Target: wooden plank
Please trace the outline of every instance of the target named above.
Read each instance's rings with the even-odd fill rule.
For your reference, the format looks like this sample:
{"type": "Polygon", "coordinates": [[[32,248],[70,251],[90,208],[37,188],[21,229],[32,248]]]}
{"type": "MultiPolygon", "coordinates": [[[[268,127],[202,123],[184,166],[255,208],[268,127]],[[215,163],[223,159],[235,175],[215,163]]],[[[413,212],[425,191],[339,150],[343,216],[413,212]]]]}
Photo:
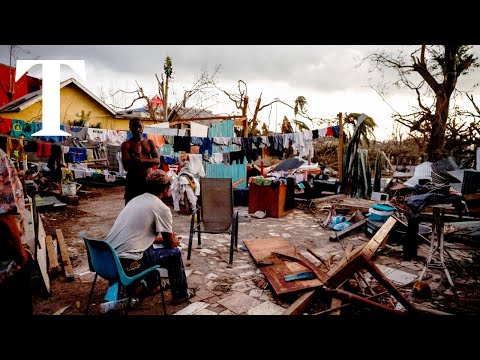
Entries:
{"type": "Polygon", "coordinates": [[[295,247],[282,238],[266,238],[260,239],[245,240],[244,243],[253,257],[256,264],[260,264],[263,262],[270,262],[273,264],[259,267],[271,285],[274,291],[277,295],[305,290],[317,287],[322,286],[322,282],[318,279],[307,280],[288,282],[284,281],[284,276],[293,273],[310,270],[298,263],[280,259],[277,255],[272,255],[272,251],[282,251],[280,252],[295,255],[295,247]]]}
{"type": "Polygon", "coordinates": [[[365,254],[362,251],[362,264],[366,269],[385,289],[389,291],[392,296],[404,306],[407,311],[412,312],[416,311],[416,309],[409,301],[395,286],[376,266],[371,260],[367,258],[365,254]]]}
{"type": "Polygon", "coordinates": [[[245,240],[244,243],[247,248],[257,264],[262,261],[265,260],[277,259],[277,257],[272,255],[272,251],[276,251],[276,250],[294,255],[295,251],[295,247],[281,237],[271,237],[273,238],[259,239],[249,240],[245,240]]]}
{"type": "Polygon", "coordinates": [[[396,310],[392,308],[374,301],[341,289],[336,289],[335,291],[341,296],[347,297],[350,300],[355,300],[366,304],[378,309],[383,310],[389,313],[394,314],[401,316],[405,316],[408,314],[404,312],[396,310]]]}
{"type": "Polygon", "coordinates": [[[386,242],[388,234],[393,228],[396,223],[396,218],[390,216],[384,224],[377,232],[367,244],[362,251],[364,255],[367,259],[371,259],[375,254],[379,247],[383,246],[386,242]]]}
{"type": "Polygon", "coordinates": [[[340,194],[338,195],[332,195],[324,197],[311,199],[311,201],[317,205],[327,202],[332,202],[342,200],[346,198],[348,196],[344,194],[340,194]]]}
{"type": "Polygon", "coordinates": [[[52,237],[50,235],[46,235],[45,239],[47,251],[48,263],[49,265],[48,270],[49,274],[53,276],[53,275],[57,274],[62,271],[61,270],[58,260],[57,254],[54,246],[52,237]]]}
{"type": "Polygon", "coordinates": [[[334,235],[330,236],[329,240],[331,241],[335,241],[339,239],[343,238],[350,234],[351,232],[360,230],[365,224],[366,223],[366,219],[359,221],[358,222],[351,225],[347,228],[345,230],[339,231],[334,235]]]}
{"type": "Polygon", "coordinates": [[[351,276],[353,276],[353,273],[358,270],[359,261],[358,260],[361,253],[366,244],[362,244],[362,245],[358,247],[349,254],[338,263],[335,267],[331,268],[327,274],[330,277],[326,283],[327,286],[334,288],[338,286],[351,276]]]}
{"type": "Polygon", "coordinates": [[[330,269],[330,265],[318,254],[317,254],[315,250],[308,247],[307,246],[307,251],[311,254],[316,258],[326,267],[327,271],[330,269]]]}
{"type": "Polygon", "coordinates": [[[353,245],[354,247],[353,243],[349,242],[351,243],[348,243],[345,251],[348,256],[353,250],[353,245]]]}
{"type": "Polygon", "coordinates": [[[341,310],[340,307],[342,305],[342,301],[340,298],[334,297],[333,297],[331,301],[331,308],[337,308],[337,309],[330,312],[329,315],[340,315],[341,310]]]}
{"type": "Polygon", "coordinates": [[[463,195],[464,197],[467,201],[474,200],[479,200],[480,198],[480,193],[475,193],[473,194],[467,194],[463,195]]]}
{"type": "Polygon", "coordinates": [[[44,228],[43,223],[40,216],[38,216],[38,241],[36,251],[36,255],[38,266],[40,270],[45,288],[47,294],[50,295],[51,291],[50,280],[48,273],[47,264],[46,236],[44,228]]]}
{"type": "Polygon", "coordinates": [[[312,290],[302,295],[291,305],[281,314],[284,315],[299,315],[303,313],[305,309],[309,306],[312,301],[316,298],[317,294],[315,290],[312,290]]]}
{"type": "Polygon", "coordinates": [[[233,182],[232,186],[235,187],[239,186],[241,184],[247,180],[244,178],[240,178],[242,179],[237,180],[239,181],[233,182]]]}
{"type": "Polygon", "coordinates": [[[56,229],[57,241],[59,246],[62,259],[62,262],[67,280],[71,280],[70,281],[74,279],[74,275],[72,266],[70,260],[66,244],[61,229],[56,229]]]}
{"type": "Polygon", "coordinates": [[[328,275],[319,269],[312,263],[300,253],[296,253],[292,255],[287,253],[283,253],[278,251],[274,251],[273,253],[299,262],[302,265],[314,272],[318,279],[323,283],[327,281],[328,279],[328,275]]]}
{"type": "Polygon", "coordinates": [[[338,210],[345,209],[358,209],[363,212],[368,212],[369,208],[376,204],[377,202],[371,200],[355,198],[348,197],[344,199],[343,199],[336,205],[336,209],[338,210]]]}

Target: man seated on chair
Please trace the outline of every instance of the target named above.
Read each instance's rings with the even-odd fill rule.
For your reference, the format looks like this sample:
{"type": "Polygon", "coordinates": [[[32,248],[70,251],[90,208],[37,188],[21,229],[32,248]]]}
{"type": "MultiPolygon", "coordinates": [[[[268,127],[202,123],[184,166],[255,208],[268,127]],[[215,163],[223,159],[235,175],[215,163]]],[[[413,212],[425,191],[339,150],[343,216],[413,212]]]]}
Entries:
{"type": "MultiPolygon", "coordinates": [[[[120,213],[105,240],[111,244],[120,258],[123,266],[131,269],[137,267],[141,270],[157,264],[168,270],[169,279],[173,303],[178,304],[186,301],[191,293],[187,286],[186,276],[180,248],[178,248],[179,242],[172,230],[172,214],[170,210],[161,199],[169,195],[170,180],[166,172],[162,170],[152,170],[146,177],[146,193],[137,196],[130,200],[120,213]],[[154,247],[154,243],[160,245],[154,247]]],[[[152,285],[156,287],[160,283],[152,285]]]]}

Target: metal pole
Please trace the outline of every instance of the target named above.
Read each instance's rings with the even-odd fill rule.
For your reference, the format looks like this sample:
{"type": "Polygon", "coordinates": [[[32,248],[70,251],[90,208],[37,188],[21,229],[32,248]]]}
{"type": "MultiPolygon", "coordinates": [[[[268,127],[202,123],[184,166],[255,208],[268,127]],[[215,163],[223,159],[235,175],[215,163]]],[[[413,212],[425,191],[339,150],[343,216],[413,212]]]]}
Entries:
{"type": "Polygon", "coordinates": [[[276,111],[275,126],[275,134],[277,133],[277,129],[278,113],[278,100],[280,99],[276,98],[274,99],[276,102],[276,111]]]}
{"type": "Polygon", "coordinates": [[[338,152],[338,179],[341,184],[343,180],[343,127],[343,123],[342,118],[343,114],[341,112],[336,116],[338,116],[339,122],[339,131],[338,152]]]}

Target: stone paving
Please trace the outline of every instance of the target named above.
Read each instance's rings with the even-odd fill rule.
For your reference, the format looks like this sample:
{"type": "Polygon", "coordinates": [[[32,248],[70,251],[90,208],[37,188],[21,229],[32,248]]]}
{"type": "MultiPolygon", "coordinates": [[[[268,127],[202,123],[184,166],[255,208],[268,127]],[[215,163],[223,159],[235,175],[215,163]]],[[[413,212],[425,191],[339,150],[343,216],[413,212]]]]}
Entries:
{"type": "MultiPolygon", "coordinates": [[[[197,248],[195,240],[189,267],[186,260],[190,222],[190,216],[177,213],[173,213],[173,228],[180,238],[187,277],[188,285],[196,289],[196,295],[180,306],[172,306],[169,302],[169,291],[166,292],[167,311],[171,314],[182,315],[279,315],[294,302],[298,294],[276,295],[261,271],[256,265],[248,250],[243,245],[244,240],[280,237],[295,246],[297,251],[317,265],[322,263],[306,251],[307,247],[313,249],[325,260],[331,259],[332,265],[345,257],[347,244],[352,243],[354,249],[369,240],[362,230],[338,241],[329,241],[330,236],[335,232],[321,227],[321,222],[325,219],[326,213],[319,212],[315,214],[298,209],[283,218],[269,218],[258,219],[247,216],[248,207],[237,207],[240,217],[238,242],[239,248],[234,254],[233,267],[228,266],[230,238],[228,234],[202,234],[202,248],[197,248]]],[[[412,295],[411,284],[421,272],[428,249],[427,245],[420,245],[418,253],[421,258],[417,261],[402,261],[402,247],[388,242],[386,248],[376,254],[374,261],[389,279],[399,286],[404,286],[401,291],[411,301],[419,302],[412,295]]],[[[433,292],[444,298],[453,293],[446,282],[444,273],[439,269],[429,269],[425,278],[433,292]]],[[[74,269],[75,275],[87,288],[93,278],[93,274],[89,272],[85,253],[74,255],[78,261],[74,269]]],[[[131,314],[162,314],[157,300],[147,301],[132,309],[131,314]]],[[[91,222],[89,232],[102,235],[111,226],[108,222],[113,222],[114,218],[110,214],[107,223],[101,221],[91,222]]],[[[471,261],[471,253],[459,250],[449,250],[456,261],[471,261]]],[[[463,278],[456,276],[453,281],[468,286],[477,285],[477,279],[463,278]]],[[[375,281],[365,272],[364,277],[367,283],[375,290],[375,281]]],[[[119,204],[112,207],[114,213],[123,206],[121,194],[117,194],[119,204]]],[[[435,308],[436,304],[435,299],[421,301],[423,305],[435,308]]],[[[77,238],[77,230],[74,225],[71,230],[73,239],[77,238]]],[[[99,205],[89,204],[93,208],[99,205]]],[[[79,252],[84,248],[79,246],[79,252]]],[[[364,284],[363,289],[369,289],[364,284]]]]}

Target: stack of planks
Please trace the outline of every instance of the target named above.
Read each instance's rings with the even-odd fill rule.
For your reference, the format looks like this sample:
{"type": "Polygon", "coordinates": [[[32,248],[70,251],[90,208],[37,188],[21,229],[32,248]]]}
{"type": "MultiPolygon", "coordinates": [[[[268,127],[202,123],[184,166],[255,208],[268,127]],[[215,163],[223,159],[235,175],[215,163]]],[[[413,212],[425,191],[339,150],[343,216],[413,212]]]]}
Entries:
{"type": "Polygon", "coordinates": [[[61,229],[56,229],[56,239],[54,240],[51,235],[46,235],[46,243],[48,262],[48,270],[49,274],[53,277],[58,275],[62,273],[62,268],[67,280],[72,281],[74,280],[73,270],[68,252],[64,237],[61,229]],[[59,258],[57,249],[61,250],[60,251],[60,256],[61,260],[59,264],[59,258]]]}

